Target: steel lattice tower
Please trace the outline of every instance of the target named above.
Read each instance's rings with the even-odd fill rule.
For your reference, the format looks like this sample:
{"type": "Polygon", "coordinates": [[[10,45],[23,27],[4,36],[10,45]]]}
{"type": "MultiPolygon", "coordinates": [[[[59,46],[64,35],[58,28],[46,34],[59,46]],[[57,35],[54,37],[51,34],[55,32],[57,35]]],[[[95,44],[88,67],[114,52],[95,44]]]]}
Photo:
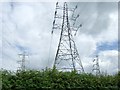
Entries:
{"type": "Polygon", "coordinates": [[[18,54],[22,59],[18,61],[17,61],[20,65],[19,70],[25,71],[26,69],[25,65],[26,59],[25,60],[26,56],[29,56],[25,53],[27,52],[23,52],[22,54],[18,54]]]}
{"type": "MultiPolygon", "coordinates": [[[[54,63],[54,66],[59,70],[63,70],[67,71],[65,70],[69,71],[76,70],[82,72],[84,72],[84,69],[81,62],[77,49],[75,43],[74,38],[73,40],[72,29],[71,30],[69,20],[68,13],[69,9],[66,2],[65,1],[63,8],[62,7],[63,15],[62,17],[58,16],[57,15],[57,9],[62,9],[60,8],[59,7],[57,2],[56,4],[55,19],[58,18],[58,17],[62,19],[62,23],[61,28],[57,26],[57,28],[59,28],[61,31],[60,38],[57,51],[54,63]]],[[[55,24],[55,20],[54,19],[53,25],[53,29],[56,28],[55,26],[58,24],[55,24]]],[[[53,34],[53,31],[52,32],[53,34]]]]}
{"type": "Polygon", "coordinates": [[[92,61],[96,63],[94,64],[93,65],[93,70],[91,71],[94,71],[96,75],[100,75],[100,72],[99,61],[98,55],[96,55],[96,58],[92,61]]]}

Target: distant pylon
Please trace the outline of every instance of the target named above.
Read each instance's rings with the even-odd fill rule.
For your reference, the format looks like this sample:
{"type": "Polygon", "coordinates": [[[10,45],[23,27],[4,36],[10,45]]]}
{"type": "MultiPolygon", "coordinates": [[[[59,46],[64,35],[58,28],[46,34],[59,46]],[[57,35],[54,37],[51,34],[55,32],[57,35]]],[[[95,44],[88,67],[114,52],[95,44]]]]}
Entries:
{"type": "Polygon", "coordinates": [[[25,53],[27,52],[23,52],[22,54],[18,54],[20,58],[21,56],[22,59],[17,62],[20,64],[19,70],[25,71],[26,69],[26,65],[25,64],[26,60],[26,56],[29,56],[25,53]]]}
{"type": "MultiPolygon", "coordinates": [[[[74,10],[78,7],[76,7],[73,9],[69,9],[67,3],[65,2],[63,7],[61,7],[58,5],[58,1],[56,4],[55,18],[54,16],[53,27],[52,33],[53,35],[53,30],[56,29],[60,29],[61,31],[59,43],[55,59],[54,64],[54,65],[58,70],[67,71],[65,70],[70,71],[71,71],[75,70],[80,72],[84,72],[84,69],[81,62],[80,57],[77,50],[73,37],[73,33],[71,32],[75,31],[75,35],[78,29],[77,27],[77,30],[72,30],[74,29],[70,27],[70,25],[68,15],[68,11],[73,11],[74,13],[74,10]],[[57,20],[55,19],[62,19],[62,25],[60,25],[56,24],[56,22],[57,20]],[[63,15],[61,16],[59,16],[57,10],[59,9],[63,11],[63,15]]],[[[71,20],[75,20],[76,22],[76,20],[78,16],[76,18],[74,17],[75,18],[71,20]]],[[[81,23],[80,26],[78,27],[81,27],[81,23]]],[[[73,23],[75,24],[75,22],[73,23]]]]}
{"type": "Polygon", "coordinates": [[[95,72],[96,75],[100,75],[100,71],[99,60],[98,55],[96,55],[96,58],[92,61],[96,63],[93,64],[93,68],[92,71],[95,72]]]}

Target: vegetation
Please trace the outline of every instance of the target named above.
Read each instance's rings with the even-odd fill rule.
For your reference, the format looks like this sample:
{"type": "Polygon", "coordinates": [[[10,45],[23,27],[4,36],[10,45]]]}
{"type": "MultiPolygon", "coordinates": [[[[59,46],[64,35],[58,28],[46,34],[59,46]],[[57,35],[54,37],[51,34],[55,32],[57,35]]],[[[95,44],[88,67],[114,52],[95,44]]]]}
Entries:
{"type": "Polygon", "coordinates": [[[48,69],[41,71],[33,70],[21,71],[13,72],[5,70],[0,71],[2,72],[2,90],[37,90],[41,89],[54,90],[62,90],[60,89],[67,90],[65,89],[72,90],[70,89],[75,90],[94,90],[118,90],[118,89],[120,86],[120,72],[117,74],[112,76],[108,75],[103,75],[97,76],[90,74],[79,74],[75,72],[77,71],[69,72],[60,72],[55,69],[51,70],[52,69],[48,69]]]}

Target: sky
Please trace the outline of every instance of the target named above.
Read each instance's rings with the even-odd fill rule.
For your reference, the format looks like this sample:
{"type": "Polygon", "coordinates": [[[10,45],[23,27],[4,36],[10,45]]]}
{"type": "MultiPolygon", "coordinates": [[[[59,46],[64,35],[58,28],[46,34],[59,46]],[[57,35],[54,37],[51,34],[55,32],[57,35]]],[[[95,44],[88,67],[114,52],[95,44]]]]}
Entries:
{"type": "MultiPolygon", "coordinates": [[[[2,23],[2,27],[0,26],[1,30],[0,35],[1,36],[0,41],[1,53],[0,60],[2,60],[2,64],[1,67],[8,70],[13,70],[13,71],[18,69],[19,65],[17,61],[22,59],[17,55],[25,51],[27,53],[28,57],[26,57],[26,68],[31,69],[39,69],[39,70],[43,69],[47,67],[51,68],[53,65],[55,56],[57,49],[58,44],[60,35],[60,30],[55,30],[53,35],[51,35],[52,28],[52,24],[54,19],[55,6],[55,2],[2,2],[4,3],[0,3],[0,22],[2,23]]],[[[118,70],[118,3],[116,2],[77,2],[79,3],[73,2],[68,2],[68,7],[75,7],[75,5],[79,5],[75,12],[75,15],[79,14],[81,16],[77,19],[76,26],[82,23],[82,26],[77,33],[77,34],[74,38],[81,59],[85,72],[92,72],[93,60],[97,54],[98,56],[99,54],[99,60],[100,68],[101,72],[111,74],[115,74],[118,70]]]]}

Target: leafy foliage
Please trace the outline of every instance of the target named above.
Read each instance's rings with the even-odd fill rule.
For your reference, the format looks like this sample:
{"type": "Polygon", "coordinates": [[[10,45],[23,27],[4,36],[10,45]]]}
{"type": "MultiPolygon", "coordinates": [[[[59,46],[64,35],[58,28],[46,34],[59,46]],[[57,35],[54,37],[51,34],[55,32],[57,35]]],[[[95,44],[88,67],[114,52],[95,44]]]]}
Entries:
{"type": "Polygon", "coordinates": [[[112,76],[108,75],[105,75],[95,76],[91,74],[84,74],[86,73],[80,74],[76,73],[76,71],[70,72],[61,72],[57,71],[54,67],[53,71],[52,69],[48,69],[41,71],[33,70],[21,71],[13,72],[5,70],[1,71],[2,73],[2,90],[30,90],[45,89],[56,90],[61,89],[65,90],[67,87],[67,89],[80,88],[78,89],[82,88],[82,90],[103,90],[103,88],[106,88],[108,90],[117,90],[118,87],[120,87],[120,72],[117,74],[112,76]]]}

